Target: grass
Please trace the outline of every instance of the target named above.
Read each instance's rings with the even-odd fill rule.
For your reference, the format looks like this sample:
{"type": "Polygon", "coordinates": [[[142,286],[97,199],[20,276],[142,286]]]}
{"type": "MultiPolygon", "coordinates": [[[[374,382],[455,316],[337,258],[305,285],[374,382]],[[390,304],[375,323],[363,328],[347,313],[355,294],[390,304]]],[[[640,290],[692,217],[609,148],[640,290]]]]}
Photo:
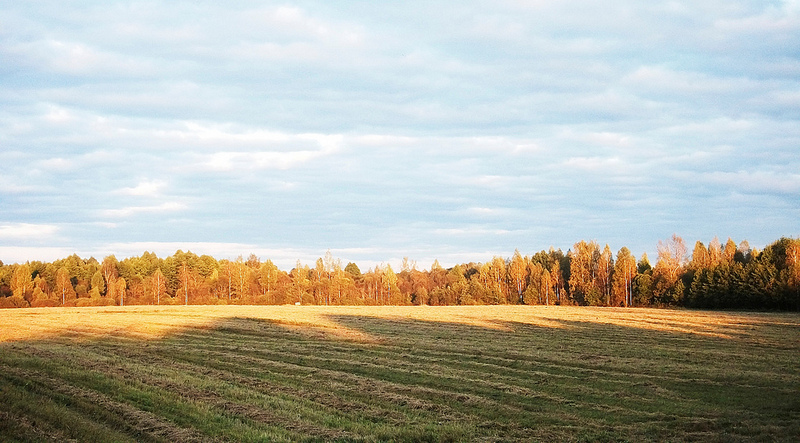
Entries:
{"type": "Polygon", "coordinates": [[[505,306],[467,307],[342,307],[282,306],[47,308],[0,311],[0,441],[708,441],[800,441],[800,314],[732,313],[668,310],[505,306]]]}

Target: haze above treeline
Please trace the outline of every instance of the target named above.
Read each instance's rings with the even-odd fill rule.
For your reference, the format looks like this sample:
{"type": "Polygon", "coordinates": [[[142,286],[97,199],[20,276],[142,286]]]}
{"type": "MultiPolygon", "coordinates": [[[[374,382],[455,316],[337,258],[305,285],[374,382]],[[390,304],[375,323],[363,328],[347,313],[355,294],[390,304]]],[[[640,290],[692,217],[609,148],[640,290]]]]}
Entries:
{"type": "Polygon", "coordinates": [[[746,240],[737,244],[730,238],[723,244],[715,237],[707,246],[698,240],[690,252],[682,237],[674,235],[670,240],[660,242],[654,265],[645,254],[637,258],[625,246],[614,254],[607,244],[602,249],[596,241],[578,241],[568,252],[552,249],[524,257],[518,250],[509,258],[497,257],[486,263],[462,263],[445,270],[436,260],[428,270],[419,270],[415,262],[406,258],[398,271],[387,265],[361,270],[356,263],[343,263],[329,252],[311,265],[299,263],[289,272],[281,270],[269,259],[263,261],[255,255],[234,260],[218,260],[210,256],[180,251],[163,259],[150,252],[121,260],[110,254],[100,262],[94,258],[84,259],[75,255],[51,262],[28,262],[24,264],[0,265],[0,307],[82,306],[146,304],[219,304],[420,305],[523,304],[615,306],[679,306],[713,308],[800,309],[800,239],[781,238],[760,251],[751,248],[746,240]]]}

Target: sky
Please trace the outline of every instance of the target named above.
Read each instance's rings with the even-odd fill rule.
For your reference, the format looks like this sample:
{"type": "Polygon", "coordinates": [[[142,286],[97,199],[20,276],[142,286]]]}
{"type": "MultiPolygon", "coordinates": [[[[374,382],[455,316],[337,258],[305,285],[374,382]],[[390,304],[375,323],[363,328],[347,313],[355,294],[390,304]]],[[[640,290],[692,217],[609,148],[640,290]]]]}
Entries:
{"type": "Polygon", "coordinates": [[[298,260],[310,264],[327,252],[365,268],[384,262],[397,266],[405,256],[427,269],[435,258],[444,266],[554,248],[566,251],[581,239],[654,257],[657,244],[677,233],[688,242],[734,239],[761,248],[783,236],[800,236],[800,1],[544,1],[536,0],[371,2],[367,1],[224,2],[50,1],[24,2],[0,0],[0,258],[3,262],[50,261],[70,255],[125,258],[152,251],[164,258],[179,249],[229,259],[252,253],[289,271],[298,260]]]}

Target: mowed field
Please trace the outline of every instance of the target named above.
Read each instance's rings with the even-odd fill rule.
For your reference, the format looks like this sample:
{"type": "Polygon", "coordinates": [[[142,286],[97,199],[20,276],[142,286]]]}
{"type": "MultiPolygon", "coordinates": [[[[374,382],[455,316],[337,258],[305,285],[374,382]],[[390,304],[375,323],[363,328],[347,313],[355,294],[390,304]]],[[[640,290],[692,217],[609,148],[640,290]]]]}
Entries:
{"type": "Polygon", "coordinates": [[[523,306],[443,307],[184,306],[137,307],[16,309],[0,311],[0,441],[634,441],[800,441],[800,314],[707,312],[700,311],[523,306]]]}

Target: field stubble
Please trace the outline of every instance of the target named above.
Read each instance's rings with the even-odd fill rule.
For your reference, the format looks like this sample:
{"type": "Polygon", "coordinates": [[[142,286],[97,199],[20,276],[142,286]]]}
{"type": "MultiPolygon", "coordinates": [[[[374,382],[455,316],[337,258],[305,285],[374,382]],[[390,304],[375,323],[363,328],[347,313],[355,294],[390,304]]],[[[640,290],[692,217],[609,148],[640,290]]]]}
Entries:
{"type": "Polygon", "coordinates": [[[0,438],[4,441],[303,441],[619,441],[799,441],[800,435],[800,314],[734,313],[669,310],[517,306],[437,307],[191,306],[135,307],[21,309],[0,311],[0,438]]]}

